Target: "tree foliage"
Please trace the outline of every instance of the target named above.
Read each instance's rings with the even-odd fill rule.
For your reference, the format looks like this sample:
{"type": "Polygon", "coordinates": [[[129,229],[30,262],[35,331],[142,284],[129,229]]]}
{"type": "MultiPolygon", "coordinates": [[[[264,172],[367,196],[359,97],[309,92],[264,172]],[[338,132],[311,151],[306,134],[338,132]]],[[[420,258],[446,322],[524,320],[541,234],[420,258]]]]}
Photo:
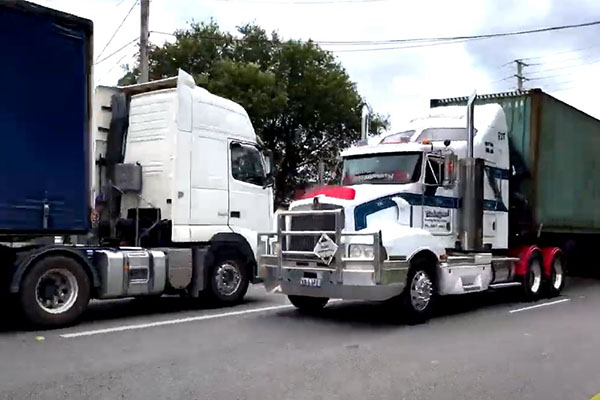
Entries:
{"type": "MultiPolygon", "coordinates": [[[[325,51],[313,43],[292,40],[284,41],[274,32],[269,35],[259,26],[249,24],[238,28],[238,37],[221,31],[216,22],[192,23],[188,29],[175,31],[175,42],[151,47],[149,73],[151,80],[175,76],[180,68],[191,74],[199,85],[206,87],[210,92],[237,102],[246,109],[257,133],[267,147],[273,151],[275,159],[276,204],[283,204],[289,200],[294,189],[316,181],[319,161],[324,162],[326,174],[330,181],[335,179],[335,171],[339,169],[338,157],[340,150],[347,147],[360,137],[361,112],[364,102],[345,70],[330,52],[325,51]]],[[[371,122],[372,133],[388,127],[387,118],[375,115],[371,122]]],[[[130,84],[136,82],[139,70],[135,68],[127,71],[119,84],[130,84]]]]}

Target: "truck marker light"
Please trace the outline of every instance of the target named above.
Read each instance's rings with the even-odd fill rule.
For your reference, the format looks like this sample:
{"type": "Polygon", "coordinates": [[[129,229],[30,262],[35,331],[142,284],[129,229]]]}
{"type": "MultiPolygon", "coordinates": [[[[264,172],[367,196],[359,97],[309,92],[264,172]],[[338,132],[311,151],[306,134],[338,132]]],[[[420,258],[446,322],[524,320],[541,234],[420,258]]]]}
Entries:
{"type": "Polygon", "coordinates": [[[431,139],[425,139],[421,141],[421,145],[422,144],[428,145],[433,143],[432,142],[431,139]]]}

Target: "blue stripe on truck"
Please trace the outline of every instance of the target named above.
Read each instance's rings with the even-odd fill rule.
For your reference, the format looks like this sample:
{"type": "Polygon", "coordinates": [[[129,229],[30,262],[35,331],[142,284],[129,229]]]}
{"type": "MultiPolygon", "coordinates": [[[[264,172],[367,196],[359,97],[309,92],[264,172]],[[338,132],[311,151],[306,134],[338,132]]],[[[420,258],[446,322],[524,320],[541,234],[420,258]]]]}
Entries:
{"type": "MultiPolygon", "coordinates": [[[[367,216],[374,213],[388,208],[395,207],[396,203],[392,199],[397,196],[404,199],[412,206],[426,206],[455,209],[459,208],[460,202],[459,198],[443,196],[423,196],[418,194],[408,193],[398,193],[376,199],[357,206],[354,211],[355,226],[355,230],[365,229],[367,225],[367,216]]],[[[509,211],[502,201],[490,200],[484,200],[483,208],[487,211],[499,211],[506,212],[509,211]]]]}

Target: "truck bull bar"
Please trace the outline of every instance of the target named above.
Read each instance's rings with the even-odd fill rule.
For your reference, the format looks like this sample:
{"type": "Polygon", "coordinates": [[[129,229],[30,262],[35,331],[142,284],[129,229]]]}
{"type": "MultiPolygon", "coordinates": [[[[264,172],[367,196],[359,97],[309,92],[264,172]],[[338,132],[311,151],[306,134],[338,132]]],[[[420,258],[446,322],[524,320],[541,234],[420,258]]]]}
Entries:
{"type": "Polygon", "coordinates": [[[277,215],[277,232],[258,233],[258,272],[268,291],[294,295],[335,298],[374,300],[384,300],[400,294],[404,288],[409,266],[407,259],[390,259],[382,245],[380,232],[344,232],[344,215],[342,209],[328,210],[285,211],[277,215]],[[292,246],[293,238],[298,238],[313,239],[308,243],[316,243],[322,240],[335,242],[334,252],[329,257],[321,257],[312,249],[307,248],[297,249],[292,246]],[[327,229],[293,230],[292,218],[305,217],[321,218],[328,215],[335,223],[327,229]],[[354,245],[373,249],[367,255],[363,254],[359,257],[351,256],[349,249],[354,245]]]}

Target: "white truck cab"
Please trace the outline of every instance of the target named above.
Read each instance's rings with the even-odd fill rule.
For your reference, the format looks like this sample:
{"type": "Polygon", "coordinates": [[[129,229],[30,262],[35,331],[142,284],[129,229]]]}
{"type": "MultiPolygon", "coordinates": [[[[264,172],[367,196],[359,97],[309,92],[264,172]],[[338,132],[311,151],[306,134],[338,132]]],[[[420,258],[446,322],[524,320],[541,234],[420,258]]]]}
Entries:
{"type": "Polygon", "coordinates": [[[365,139],[343,152],[343,186],[320,188],[291,204],[290,209],[278,216],[277,232],[260,235],[262,255],[259,264],[267,290],[287,294],[294,305],[303,309],[316,309],[324,306],[329,298],[380,300],[397,298],[405,307],[410,317],[424,319],[430,314],[437,296],[484,291],[492,287],[516,286],[524,284],[514,271],[519,258],[509,256],[508,241],[509,182],[510,157],[505,116],[500,105],[491,104],[474,107],[471,103],[469,109],[473,120],[466,116],[464,106],[433,109],[427,117],[414,120],[398,133],[385,134],[365,139]]]}
{"type": "MultiPolygon", "coordinates": [[[[273,192],[268,180],[270,169],[269,160],[258,140],[247,113],[241,106],[230,100],[219,97],[196,85],[189,74],[180,70],[178,78],[121,88],[100,87],[96,94],[96,123],[107,127],[97,133],[95,151],[96,161],[107,158],[108,129],[113,113],[102,115],[101,110],[113,111],[109,106],[112,96],[117,93],[129,93],[128,128],[123,143],[122,163],[141,166],[141,184],[139,192],[123,190],[120,203],[120,215],[125,216],[134,209],[160,209],[160,218],[171,222],[170,240],[174,243],[197,243],[208,242],[218,233],[235,233],[242,236],[256,253],[256,233],[272,227],[273,203],[273,192]]],[[[96,163],[94,194],[98,194],[107,180],[105,171],[96,163]]]]}
{"type": "MultiPolygon", "coordinates": [[[[204,89],[196,86],[191,76],[180,70],[176,88],[167,89],[143,93],[132,96],[124,162],[141,164],[143,184],[140,195],[146,202],[160,207],[162,218],[172,220],[172,241],[178,243],[208,242],[215,234],[234,232],[244,237],[256,252],[256,233],[272,226],[272,188],[265,185],[265,178],[269,168],[247,113],[242,107],[233,101],[216,96],[204,89]]],[[[138,195],[124,195],[121,206],[123,216],[138,203],[138,195]]]]}

